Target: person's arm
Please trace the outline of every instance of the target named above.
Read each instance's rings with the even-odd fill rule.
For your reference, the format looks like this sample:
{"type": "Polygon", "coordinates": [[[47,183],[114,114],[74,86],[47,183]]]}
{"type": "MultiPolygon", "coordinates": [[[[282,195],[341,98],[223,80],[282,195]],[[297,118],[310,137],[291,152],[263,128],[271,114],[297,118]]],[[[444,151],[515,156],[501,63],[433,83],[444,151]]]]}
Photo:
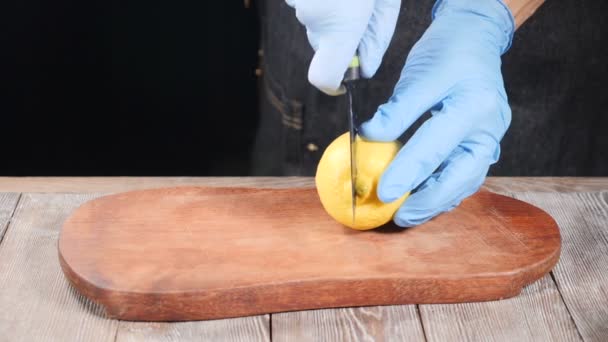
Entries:
{"type": "Polygon", "coordinates": [[[544,2],[544,0],[504,0],[504,2],[510,10],[515,20],[516,29],[520,27],[544,2]]]}

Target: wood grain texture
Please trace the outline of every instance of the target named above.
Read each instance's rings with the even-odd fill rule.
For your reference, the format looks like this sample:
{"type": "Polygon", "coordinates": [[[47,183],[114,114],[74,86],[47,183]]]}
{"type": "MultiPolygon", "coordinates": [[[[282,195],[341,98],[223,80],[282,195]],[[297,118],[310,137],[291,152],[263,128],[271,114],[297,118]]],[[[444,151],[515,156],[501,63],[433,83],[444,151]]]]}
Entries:
{"type": "Polygon", "coordinates": [[[599,193],[553,194],[536,194],[530,193],[518,194],[517,197],[543,208],[553,216],[559,224],[563,237],[563,250],[561,260],[554,270],[553,274],[560,292],[581,334],[585,341],[608,341],[608,192],[599,193]]]}
{"type": "MultiPolygon", "coordinates": [[[[268,188],[303,187],[314,186],[314,179],[310,177],[0,177],[0,192],[51,192],[72,193],[95,192],[111,193],[163,187],[184,186],[259,187],[268,188]]],[[[581,192],[608,191],[608,177],[601,178],[585,177],[489,177],[484,185],[487,190],[503,193],[515,191],[556,192],[581,192]]]]}
{"type": "Polygon", "coordinates": [[[57,240],[61,225],[69,213],[92,196],[37,195],[23,194],[0,248],[0,309],[0,341],[113,341],[116,329],[117,322],[104,318],[100,307],[91,303],[72,289],[61,272],[57,258],[57,240]]]}
{"type": "Polygon", "coordinates": [[[103,305],[110,316],[130,320],[183,320],[220,318],[319,308],[416,303],[445,303],[490,300],[514,296],[527,284],[541,277],[553,267],[559,256],[560,236],[554,221],[544,212],[523,202],[488,192],[481,192],[463,202],[459,208],[417,228],[404,230],[390,225],[381,230],[361,232],[343,227],[328,216],[319,202],[315,189],[200,188],[187,187],[138,191],[108,196],[86,203],[65,222],[59,243],[60,260],[65,274],[79,291],[103,305]]]}
{"type": "Polygon", "coordinates": [[[229,342],[236,342],[240,341],[247,342],[261,342],[270,341],[270,333],[269,328],[270,320],[269,315],[242,318],[195,322],[161,323],[128,322],[124,321],[120,322],[116,338],[116,342],[153,342],[157,341],[170,342],[206,341],[229,342]]]}
{"type": "Polygon", "coordinates": [[[95,192],[112,193],[165,187],[188,186],[244,187],[272,188],[305,187],[314,186],[314,178],[310,177],[0,177],[0,192],[49,192],[72,193],[95,192]]]}
{"type": "MultiPolygon", "coordinates": [[[[120,322],[106,318],[102,308],[81,295],[70,286],[61,272],[57,258],[57,242],[61,225],[70,213],[80,205],[97,195],[51,194],[23,194],[0,249],[0,341],[113,341],[117,338],[124,341],[198,341],[202,340],[237,341],[267,341],[269,334],[268,317],[264,316],[205,322],[150,324],[136,324],[129,322],[120,322]]],[[[10,218],[11,206],[17,202],[18,194],[0,194],[0,215],[10,218]]]]}
{"type": "Polygon", "coordinates": [[[275,314],[272,315],[272,331],[273,341],[281,342],[286,341],[418,341],[424,341],[424,334],[415,305],[401,305],[399,306],[388,306],[316,310],[275,314]]]}
{"type": "Polygon", "coordinates": [[[591,192],[608,191],[608,177],[516,177],[489,177],[484,184],[484,188],[491,191],[501,193],[524,192],[550,192],[554,193],[577,192],[591,192]]]}
{"type": "Polygon", "coordinates": [[[0,193],[0,243],[2,242],[6,229],[15,209],[20,196],[20,194],[16,193],[0,193]]]}
{"type": "Polygon", "coordinates": [[[525,288],[520,296],[501,301],[482,303],[469,303],[450,305],[420,305],[420,310],[428,341],[575,341],[581,341],[580,337],[564,303],[549,274],[539,281],[525,288]]]}

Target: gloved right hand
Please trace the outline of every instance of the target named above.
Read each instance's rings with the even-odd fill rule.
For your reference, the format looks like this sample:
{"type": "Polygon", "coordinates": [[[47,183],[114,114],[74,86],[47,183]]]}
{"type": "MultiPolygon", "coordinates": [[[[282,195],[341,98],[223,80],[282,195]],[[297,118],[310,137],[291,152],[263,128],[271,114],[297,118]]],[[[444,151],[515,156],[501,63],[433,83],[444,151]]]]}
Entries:
{"type": "Polygon", "coordinates": [[[394,32],[400,8],[400,0],[286,0],[287,4],[296,9],[296,15],[299,21],[306,27],[308,39],[315,52],[308,73],[309,82],[322,91],[329,95],[338,95],[342,93],[341,86],[345,71],[354,55],[358,53],[363,77],[368,78],[372,77],[377,70],[394,32]]]}
{"type": "Polygon", "coordinates": [[[417,189],[395,214],[394,220],[397,225],[407,227],[421,224],[439,214],[450,210],[481,187],[490,166],[498,160],[500,153],[500,142],[512,120],[501,70],[501,56],[510,46],[515,26],[510,10],[501,0],[439,0],[433,8],[433,22],[410,52],[393,95],[386,104],[379,107],[373,118],[361,125],[360,134],[366,139],[376,141],[394,141],[429,109],[432,115],[412,136],[384,172],[378,184],[377,195],[383,202],[392,202],[412,190],[417,189]]]}

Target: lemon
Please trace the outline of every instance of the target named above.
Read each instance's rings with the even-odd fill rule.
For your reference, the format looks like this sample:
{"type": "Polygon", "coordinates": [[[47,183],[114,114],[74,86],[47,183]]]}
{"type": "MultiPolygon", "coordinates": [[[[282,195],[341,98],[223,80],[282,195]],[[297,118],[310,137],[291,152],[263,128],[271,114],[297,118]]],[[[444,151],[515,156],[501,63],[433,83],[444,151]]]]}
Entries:
{"type": "Polygon", "coordinates": [[[351,182],[349,133],[347,132],[334,140],[325,150],[318,165],[315,179],[317,191],[324,208],[330,216],[342,224],[351,228],[359,230],[364,230],[376,228],[390,221],[396,211],[407,197],[409,193],[391,203],[384,203],[378,199],[376,190],[380,177],[399,150],[401,145],[398,141],[390,142],[373,142],[364,140],[359,137],[355,140],[356,148],[357,175],[355,187],[356,191],[355,218],[353,222],[352,211],[351,182]]]}

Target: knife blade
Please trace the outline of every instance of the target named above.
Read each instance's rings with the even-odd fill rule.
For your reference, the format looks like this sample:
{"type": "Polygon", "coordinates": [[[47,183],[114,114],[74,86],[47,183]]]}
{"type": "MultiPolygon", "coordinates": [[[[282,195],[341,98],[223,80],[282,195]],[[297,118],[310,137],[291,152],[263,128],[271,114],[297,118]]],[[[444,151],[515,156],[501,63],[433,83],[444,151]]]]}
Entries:
{"type": "Polygon", "coordinates": [[[356,118],[353,106],[353,97],[354,85],[353,81],[360,79],[359,60],[358,56],[354,56],[345,74],[344,83],[348,100],[348,117],[350,141],[350,162],[351,184],[351,194],[352,216],[352,222],[355,223],[356,193],[357,161],[356,163],[356,143],[357,133],[356,118]]]}

